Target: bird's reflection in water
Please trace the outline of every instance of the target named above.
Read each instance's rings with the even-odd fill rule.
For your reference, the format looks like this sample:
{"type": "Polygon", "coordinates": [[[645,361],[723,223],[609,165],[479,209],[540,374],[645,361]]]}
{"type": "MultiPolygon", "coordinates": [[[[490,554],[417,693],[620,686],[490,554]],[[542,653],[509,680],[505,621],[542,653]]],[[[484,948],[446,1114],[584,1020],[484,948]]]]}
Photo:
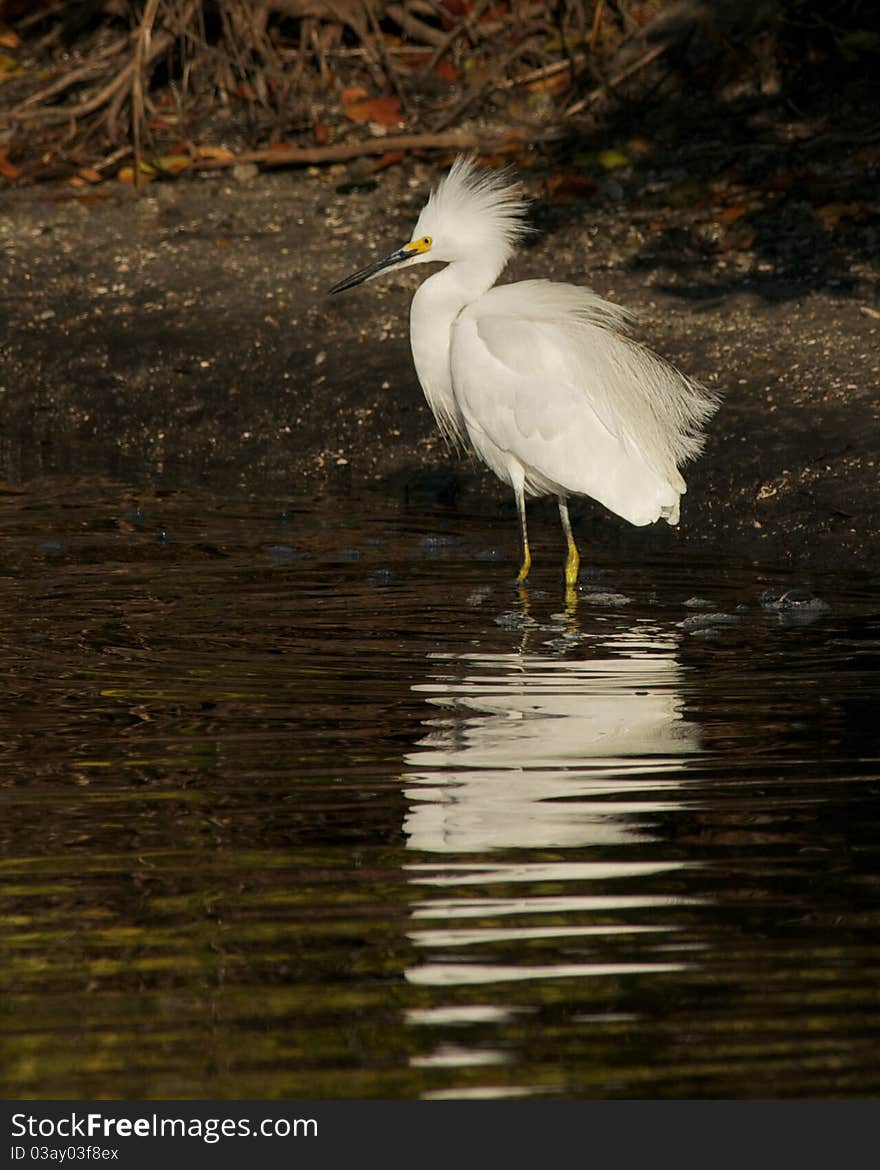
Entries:
{"type": "MultiPolygon", "coordinates": [[[[698,900],[681,892],[682,860],[669,856],[656,826],[660,815],[679,806],[684,769],[699,750],[699,727],[682,714],[684,673],[676,657],[676,638],[645,623],[579,642],[579,658],[530,653],[436,656],[432,681],[418,687],[436,714],[415,750],[406,757],[408,812],[404,826],[409,848],[420,853],[407,868],[409,881],[424,893],[412,902],[408,937],[420,956],[405,972],[409,984],[435,988],[443,998],[431,1012],[411,1015],[412,1025],[436,1024],[438,1010],[445,1025],[468,1026],[477,994],[481,1010],[536,1011],[560,980],[601,998],[604,1010],[616,1010],[617,980],[631,977],[668,979],[687,969],[694,956],[678,939],[680,910],[698,900]]],[[[418,1059],[447,1059],[450,1049],[442,1043],[418,1059]]],[[[458,1045],[454,1055],[465,1066],[471,1049],[458,1045]]],[[[512,1060],[510,1045],[499,1041],[498,1054],[512,1060]]],[[[485,1056],[486,1040],[473,1052],[485,1056]]]]}
{"type": "Polygon", "coordinates": [[[418,686],[438,715],[428,723],[430,731],[406,758],[410,810],[404,825],[409,848],[442,853],[477,853],[492,849],[571,847],[632,843],[650,839],[650,832],[640,826],[646,815],[664,808],[663,793],[678,787],[676,776],[699,749],[699,727],[682,715],[682,669],[677,661],[675,639],[646,625],[618,632],[593,649],[593,656],[575,659],[536,654],[472,655],[462,659],[437,655],[434,681],[418,686]]]}

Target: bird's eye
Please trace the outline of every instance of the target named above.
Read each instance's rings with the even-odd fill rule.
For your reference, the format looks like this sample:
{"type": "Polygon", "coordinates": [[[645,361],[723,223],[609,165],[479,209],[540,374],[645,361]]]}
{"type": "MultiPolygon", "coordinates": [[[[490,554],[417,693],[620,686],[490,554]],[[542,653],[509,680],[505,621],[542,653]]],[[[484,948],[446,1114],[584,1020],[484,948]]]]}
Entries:
{"type": "Polygon", "coordinates": [[[429,236],[424,236],[421,241],[421,242],[426,248],[430,248],[432,244],[432,238],[429,236]]]}

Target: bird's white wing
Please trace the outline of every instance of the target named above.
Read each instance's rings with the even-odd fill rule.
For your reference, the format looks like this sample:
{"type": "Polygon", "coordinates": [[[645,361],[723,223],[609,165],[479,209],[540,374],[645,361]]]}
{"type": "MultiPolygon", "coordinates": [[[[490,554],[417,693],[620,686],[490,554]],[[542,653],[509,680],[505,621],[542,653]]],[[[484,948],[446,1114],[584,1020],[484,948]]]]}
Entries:
{"type": "Polygon", "coordinates": [[[558,330],[544,323],[503,316],[477,318],[455,330],[453,344],[457,370],[466,365],[475,371],[482,368],[485,381],[466,372],[463,385],[470,414],[479,415],[493,400],[510,410],[518,432],[523,437],[553,442],[572,432],[580,417],[587,428],[605,441],[618,440],[622,437],[611,416],[602,417],[589,397],[584,395],[567,360],[558,330]]]}
{"type": "Polygon", "coordinates": [[[601,326],[578,320],[569,323],[560,313],[535,315],[532,285],[542,294],[550,282],[529,282],[495,289],[460,313],[452,332],[451,363],[453,386],[475,450],[503,479],[509,480],[511,457],[523,468],[527,490],[537,494],[548,492],[588,494],[634,524],[651,523],[662,515],[673,516],[684,485],[669,454],[664,469],[648,459],[621,416],[615,412],[608,385],[621,376],[600,336],[598,373],[589,369],[583,352],[584,332],[608,333],[601,326]],[[597,392],[591,387],[590,378],[600,382],[597,392]]]}
{"type": "Polygon", "coordinates": [[[471,315],[488,350],[503,364],[539,380],[556,379],[577,388],[607,429],[633,446],[655,470],[675,481],[678,465],[697,454],[703,445],[702,425],[717,408],[717,400],[712,393],[627,336],[628,313],[585,288],[551,281],[536,280],[494,287],[462,313],[471,315]]]}

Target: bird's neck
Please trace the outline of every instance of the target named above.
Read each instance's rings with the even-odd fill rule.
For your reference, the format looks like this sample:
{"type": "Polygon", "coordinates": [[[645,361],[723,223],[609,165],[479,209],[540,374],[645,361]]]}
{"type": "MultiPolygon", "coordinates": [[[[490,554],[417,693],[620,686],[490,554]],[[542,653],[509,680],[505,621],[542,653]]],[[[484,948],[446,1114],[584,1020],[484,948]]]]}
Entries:
{"type": "Polygon", "coordinates": [[[481,296],[494,282],[498,274],[463,261],[448,266],[425,280],[417,290],[412,301],[410,317],[412,352],[418,378],[441,431],[448,438],[461,441],[465,438],[464,423],[454,395],[450,369],[450,334],[453,323],[464,306],[481,296]]]}

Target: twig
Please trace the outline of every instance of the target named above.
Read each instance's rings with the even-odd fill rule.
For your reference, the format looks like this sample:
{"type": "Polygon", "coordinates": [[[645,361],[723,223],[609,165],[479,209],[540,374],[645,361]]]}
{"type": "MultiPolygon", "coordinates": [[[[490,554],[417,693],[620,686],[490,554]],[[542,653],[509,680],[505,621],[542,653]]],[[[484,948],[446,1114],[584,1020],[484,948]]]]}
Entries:
{"type": "Polygon", "coordinates": [[[143,75],[144,64],[149,58],[149,54],[152,28],[157,12],[159,0],[147,0],[136,38],[132,77],[131,111],[134,154],[134,175],[136,188],[141,188],[141,126],[144,110],[143,75]]]}
{"type": "Polygon", "coordinates": [[[597,42],[602,19],[605,0],[596,0],[593,18],[592,28],[590,38],[590,48],[591,52],[595,52],[597,42]]]}
{"type": "MultiPolygon", "coordinates": [[[[442,18],[444,14],[437,0],[405,0],[407,9],[411,12],[415,12],[428,17],[442,18]]],[[[445,14],[448,16],[448,9],[445,14]]]]}
{"type": "Polygon", "coordinates": [[[118,139],[118,128],[122,108],[126,101],[127,91],[126,87],[119,87],[107,104],[107,108],[102,121],[106,127],[108,140],[112,142],[118,139]]]}
{"type": "Polygon", "coordinates": [[[523,40],[509,53],[499,61],[492,63],[496,73],[470,88],[460,99],[451,106],[435,124],[432,129],[436,131],[442,130],[458,119],[474,102],[501,85],[498,79],[498,74],[503,75],[510,65],[532,47],[535,38],[532,36],[523,40]]]}
{"type": "MultiPolygon", "coordinates": [[[[320,31],[317,21],[311,21],[311,32],[313,48],[318,65],[321,84],[325,87],[329,84],[330,72],[320,31]]],[[[365,58],[368,68],[370,64],[370,58],[368,53],[365,58]]]]}
{"type": "MultiPolygon", "coordinates": [[[[31,121],[39,121],[48,124],[62,123],[80,119],[92,113],[110,100],[119,89],[131,83],[134,66],[133,60],[122,69],[118,75],[88,100],[72,106],[56,106],[43,110],[24,110],[19,107],[10,113],[10,120],[18,122],[31,121]]],[[[173,36],[169,33],[162,32],[153,37],[149,57],[150,61],[166,50],[173,42],[173,36]]]]}
{"type": "Polygon", "coordinates": [[[638,33],[639,27],[637,22],[629,10],[624,0],[614,0],[614,7],[620,20],[622,29],[628,38],[638,33]]]}
{"type": "MultiPolygon", "coordinates": [[[[366,8],[367,17],[376,43],[378,47],[378,54],[389,82],[400,100],[402,110],[406,115],[409,111],[409,104],[397,69],[388,51],[386,41],[372,7],[368,4],[366,8]]],[[[364,40],[365,46],[369,41],[365,36],[364,40]]]]}
{"type": "Polygon", "coordinates": [[[123,37],[100,51],[90,54],[89,60],[80,67],[67,72],[47,86],[37,91],[22,101],[17,109],[13,111],[13,116],[25,108],[45,102],[49,98],[94,75],[101,72],[101,66],[106,58],[116,55],[123,50],[128,42],[128,37],[123,37]]]}
{"type": "Polygon", "coordinates": [[[450,47],[458,38],[462,32],[466,32],[472,45],[476,42],[472,29],[481,18],[491,0],[480,0],[472,11],[467,13],[437,45],[428,62],[422,71],[422,76],[431,72],[450,47]]]}
{"type": "Polygon", "coordinates": [[[108,170],[116,163],[131,153],[131,145],[127,143],[93,164],[93,169],[97,171],[108,170]]]}
{"type": "Polygon", "coordinates": [[[479,27],[480,35],[479,40],[484,41],[507,31],[513,22],[520,31],[538,21],[546,22],[547,12],[547,3],[527,3],[523,0],[522,6],[518,6],[515,21],[507,14],[497,12],[490,14],[490,18],[481,22],[479,27]]]}
{"type": "MultiPolygon", "coordinates": [[[[311,44],[314,17],[304,17],[299,28],[299,45],[291,54],[294,65],[292,80],[293,87],[298,93],[301,87],[307,58],[307,46],[311,44]]],[[[286,57],[286,53],[281,54],[286,57]]]]}
{"type": "Polygon", "coordinates": [[[591,91],[584,97],[567,108],[564,112],[564,117],[570,117],[578,114],[634,74],[638,72],[666,52],[669,47],[668,42],[653,47],[632,63],[614,75],[603,85],[591,91]]]}
{"type": "Polygon", "coordinates": [[[132,65],[130,62],[116,77],[91,98],[74,106],[52,107],[48,109],[23,110],[19,108],[11,112],[10,120],[15,122],[38,121],[48,124],[62,123],[81,118],[93,112],[110,99],[117,89],[129,83],[132,71],[132,65]]]}
{"type": "Polygon", "coordinates": [[[387,5],[387,13],[399,26],[405,32],[416,39],[430,44],[439,45],[445,41],[445,34],[406,11],[403,5],[395,3],[387,5]]]}
{"type": "Polygon", "coordinates": [[[504,90],[546,79],[568,71],[576,69],[585,64],[586,58],[584,54],[580,53],[573,55],[569,60],[558,61],[513,78],[507,79],[498,84],[498,88],[504,90]]]}
{"type": "MultiPolygon", "coordinates": [[[[511,138],[489,137],[463,131],[449,131],[441,133],[430,133],[379,137],[364,141],[309,148],[268,149],[246,152],[231,157],[194,159],[191,169],[198,170],[224,169],[244,163],[256,163],[271,167],[282,166],[309,166],[348,161],[360,157],[396,151],[441,150],[478,151],[484,153],[493,153],[502,147],[510,145],[511,138]]],[[[523,129],[514,136],[525,144],[554,140],[560,136],[558,131],[544,129],[539,131],[523,129]]]]}
{"type": "Polygon", "coordinates": [[[573,58],[574,52],[569,42],[566,25],[566,18],[570,13],[570,6],[563,0],[558,0],[553,6],[554,33],[558,38],[565,60],[569,66],[569,90],[574,79],[575,73],[573,58]]]}

